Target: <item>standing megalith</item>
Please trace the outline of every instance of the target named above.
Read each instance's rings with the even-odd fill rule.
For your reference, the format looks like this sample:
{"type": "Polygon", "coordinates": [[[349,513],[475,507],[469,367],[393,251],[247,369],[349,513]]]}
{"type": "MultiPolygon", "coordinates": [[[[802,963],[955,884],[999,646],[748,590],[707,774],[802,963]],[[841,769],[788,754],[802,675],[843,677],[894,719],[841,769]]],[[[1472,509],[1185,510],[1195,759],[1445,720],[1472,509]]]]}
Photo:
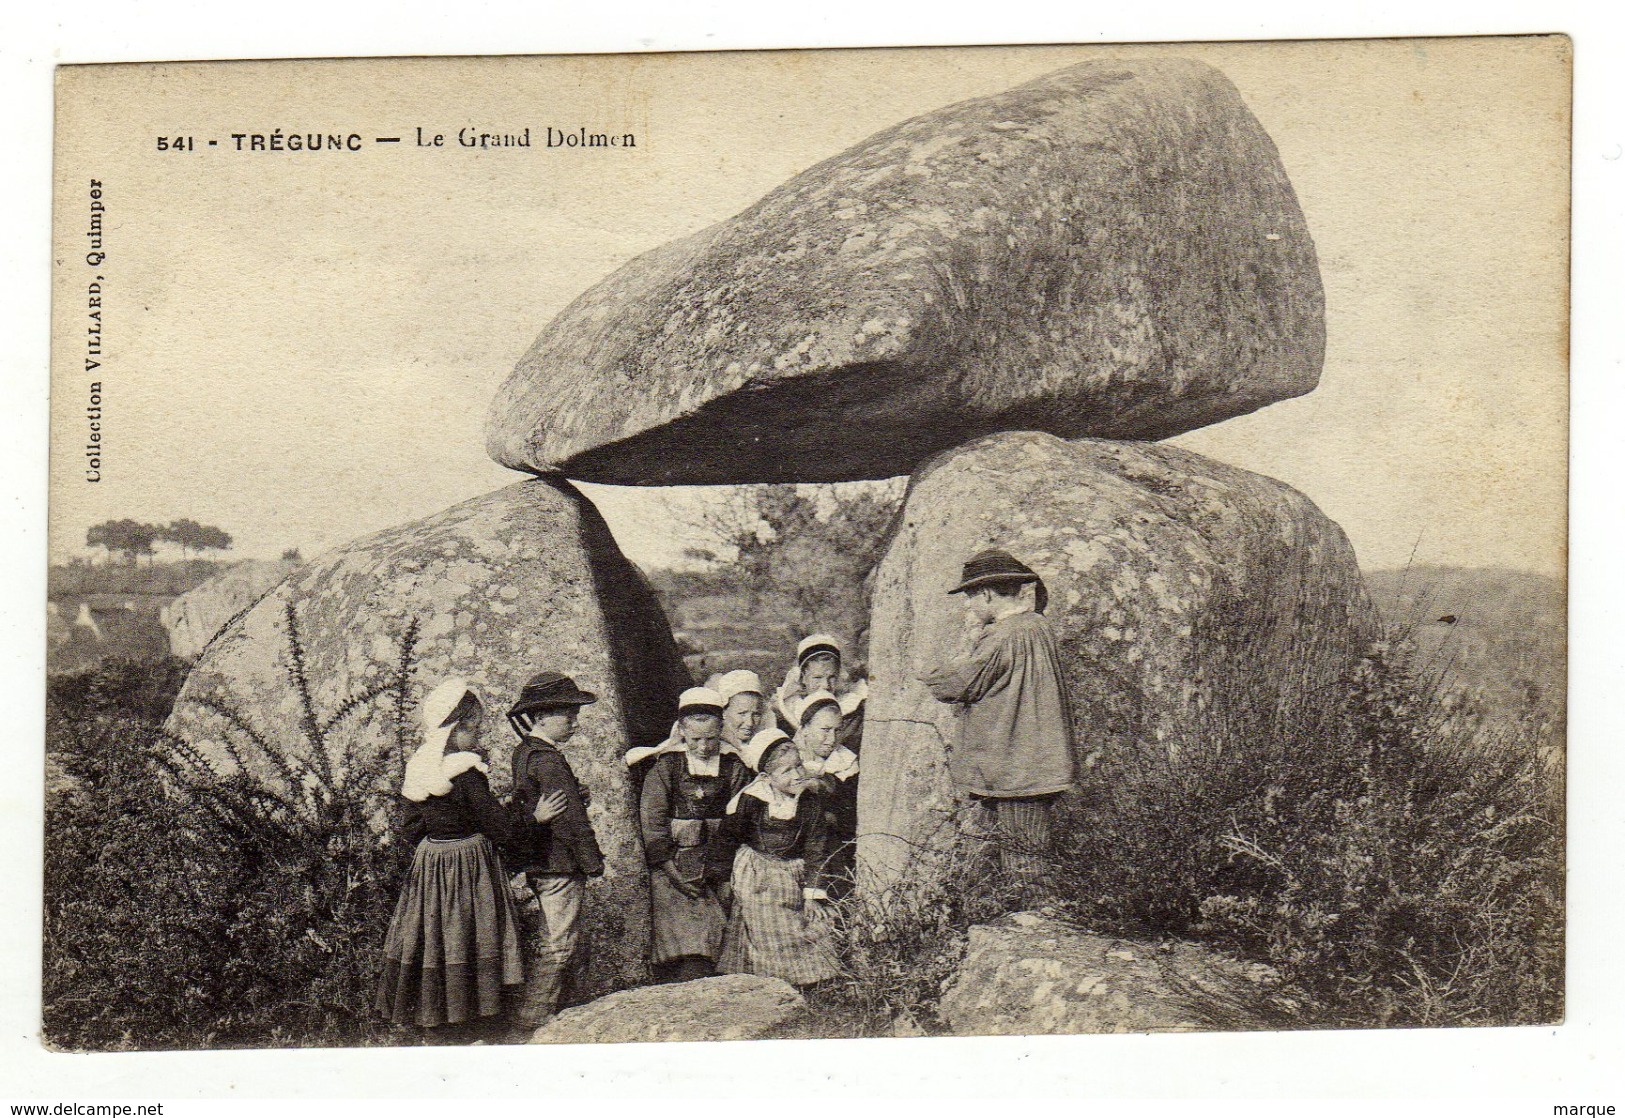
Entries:
{"type": "Polygon", "coordinates": [[[859,809],[860,861],[882,881],[895,877],[916,845],[939,850],[954,833],[955,796],[945,764],[958,732],[952,707],[936,701],[917,677],[953,651],[964,621],[961,600],[948,595],[967,556],[987,546],[1005,547],[1042,575],[1061,652],[1084,780],[1096,764],[1134,750],[1154,752],[1171,763],[1218,724],[1287,716],[1337,680],[1373,635],[1376,618],[1344,532],[1301,494],[1279,482],[1166,445],[1088,440],[1068,442],[1040,432],[988,436],[938,456],[914,475],[890,543],[874,575],[869,660],[872,680],[865,728],[859,809]]]}
{"type": "Polygon", "coordinates": [[[514,738],[503,715],[527,679],[543,667],[565,671],[600,698],[582,711],[580,731],[565,749],[576,774],[591,792],[590,818],[606,857],[606,876],[590,888],[588,996],[644,980],[647,947],[648,889],[632,791],[621,755],[630,744],[663,738],[675,697],[690,682],[657,599],[639,571],[621,554],[596,508],[567,481],[533,479],[478,497],[425,519],[370,535],[306,564],[218,634],[201,656],[178,698],[169,726],[223,772],[242,766],[263,780],[286,785],[289,776],[314,787],[341,786],[369,799],[378,828],[385,827],[408,752],[418,744],[415,704],[439,681],[464,676],[482,688],[491,707],[481,732],[497,794],[508,791],[514,738]],[[310,744],[313,729],[326,746],[318,753],[310,744]]]}
{"type": "Polygon", "coordinates": [[[733,218],[634,258],[552,319],[492,401],[485,426],[489,454],[503,466],[622,485],[826,482],[905,475],[930,456],[984,433],[1031,428],[1070,437],[1163,438],[1311,391],[1319,379],[1324,347],[1323,295],[1313,243],[1274,144],[1225,76],[1196,60],[1161,59],[1081,63],[993,96],[961,102],[897,124],[806,170],[733,218]]]}

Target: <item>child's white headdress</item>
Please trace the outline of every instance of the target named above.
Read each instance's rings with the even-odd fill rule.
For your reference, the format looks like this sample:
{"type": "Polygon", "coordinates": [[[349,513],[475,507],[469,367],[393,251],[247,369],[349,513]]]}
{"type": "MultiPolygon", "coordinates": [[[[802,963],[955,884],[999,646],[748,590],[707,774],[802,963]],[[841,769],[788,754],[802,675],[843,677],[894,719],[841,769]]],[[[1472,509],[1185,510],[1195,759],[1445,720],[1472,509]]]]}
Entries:
{"type": "Polygon", "coordinates": [[[467,679],[453,678],[440,684],[426,695],[420,705],[420,715],[424,728],[424,741],[408,761],[402,787],[402,795],[414,802],[421,802],[432,796],[445,795],[451,791],[451,778],[472,767],[486,772],[486,767],[476,754],[464,752],[447,755],[445,749],[453,730],[471,711],[484,705],[478,691],[467,679]]]}

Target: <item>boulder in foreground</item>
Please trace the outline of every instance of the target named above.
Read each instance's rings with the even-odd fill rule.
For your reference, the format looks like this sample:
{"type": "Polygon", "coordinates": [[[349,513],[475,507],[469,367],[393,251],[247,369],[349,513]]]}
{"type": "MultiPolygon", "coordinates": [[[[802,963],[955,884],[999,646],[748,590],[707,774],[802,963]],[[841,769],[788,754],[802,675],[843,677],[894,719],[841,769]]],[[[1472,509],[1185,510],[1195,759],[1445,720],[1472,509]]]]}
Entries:
{"type": "Polygon", "coordinates": [[[971,927],[966,954],[938,1007],[938,1016],[956,1035],[1007,1035],[1186,1032],[1202,1028],[1203,1003],[1211,999],[1230,1004],[1251,999],[1236,997],[1234,992],[1273,984],[1279,978],[1267,967],[1239,962],[1186,942],[1148,943],[1100,936],[1030,913],[1018,913],[996,924],[971,927]]]}
{"type": "Polygon", "coordinates": [[[803,172],[736,217],[636,258],[566,307],[545,329],[493,400],[486,422],[488,452],[503,466],[611,484],[679,484],[839,481],[905,475],[931,455],[980,435],[1011,428],[1120,439],[1163,438],[1311,391],[1319,378],[1324,346],[1323,297],[1314,247],[1274,145],[1226,77],[1198,61],[1169,59],[1080,64],[991,97],[963,102],[898,124],[803,172]]]}
{"type": "Polygon", "coordinates": [[[779,979],[747,974],[732,974],[703,979],[627,990],[563,1011],[534,1034],[531,1044],[738,1040],[761,1038],[805,1012],[805,1001],[792,985],[779,979]]]}

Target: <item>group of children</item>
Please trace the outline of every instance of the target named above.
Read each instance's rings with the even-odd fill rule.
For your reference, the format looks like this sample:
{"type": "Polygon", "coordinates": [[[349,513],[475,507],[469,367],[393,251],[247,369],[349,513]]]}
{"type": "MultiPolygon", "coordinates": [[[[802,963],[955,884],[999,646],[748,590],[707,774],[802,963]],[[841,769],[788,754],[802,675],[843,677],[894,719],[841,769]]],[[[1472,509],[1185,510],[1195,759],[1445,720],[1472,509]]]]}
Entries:
{"type": "MultiPolygon", "coordinates": [[[[663,742],[627,751],[651,891],[651,959],[657,981],[685,981],[719,973],[755,972],[805,987],[836,977],[839,968],[826,903],[852,880],[864,681],[837,695],[843,650],[834,638],[820,633],[803,640],[783,683],[770,696],[752,671],[729,671],[681,694],[671,732],[663,742]]],[[[505,805],[492,796],[478,742],[485,703],[471,682],[455,678],[434,689],[422,702],[425,737],[404,774],[401,834],[416,845],[413,865],[386,938],[379,1011],[396,1022],[434,1028],[493,1018],[522,985],[515,1029],[526,1036],[556,1011],[562,980],[576,958],[585,881],[603,873],[604,861],[586,813],[589,796],[560,750],[575,733],[579,709],[597,700],[560,672],[542,672],[526,685],[507,717],[520,739],[513,760],[513,794],[505,805]]],[[[1028,900],[1039,898],[1050,849],[1052,804],[1077,778],[1059,646],[1044,616],[1044,588],[1038,575],[1007,552],[989,549],[970,558],[951,594],[964,595],[968,623],[961,646],[947,662],[919,679],[938,700],[955,705],[961,730],[949,757],[950,776],[973,809],[973,827],[1028,900]]]]}
{"type": "Polygon", "coordinates": [[[641,833],[651,882],[652,960],[657,981],[683,981],[723,972],[764,973],[802,986],[834,977],[837,969],[826,918],[819,905],[849,886],[856,833],[857,751],[845,743],[858,741],[865,683],[838,697],[832,690],[841,668],[841,645],[823,633],[801,641],[796,662],[770,701],[754,671],[729,671],[681,694],[672,734],[659,745],[634,749],[625,756],[639,790],[641,833]]]}
{"type": "MultiPolygon", "coordinates": [[[[652,916],[651,958],[658,981],[682,981],[723,972],[759,972],[804,986],[835,977],[838,963],[822,903],[849,883],[856,822],[857,750],[864,686],[834,695],[843,649],[833,637],[819,635],[803,640],[784,683],[769,699],[754,671],[729,671],[681,694],[671,735],[660,744],[628,751],[650,884],[652,916]]],[[[556,1011],[564,979],[577,957],[585,882],[603,873],[604,860],[585,810],[591,798],[560,750],[575,733],[580,708],[597,700],[560,672],[543,672],[529,682],[506,716],[519,738],[513,761],[513,793],[505,805],[492,795],[478,738],[486,703],[472,682],[453,678],[436,687],[421,703],[425,740],[407,764],[397,833],[415,847],[413,864],[387,933],[377,1010],[394,1022],[432,1029],[449,1041],[472,1039],[513,1002],[515,1038],[528,1035],[556,1011]]]]}

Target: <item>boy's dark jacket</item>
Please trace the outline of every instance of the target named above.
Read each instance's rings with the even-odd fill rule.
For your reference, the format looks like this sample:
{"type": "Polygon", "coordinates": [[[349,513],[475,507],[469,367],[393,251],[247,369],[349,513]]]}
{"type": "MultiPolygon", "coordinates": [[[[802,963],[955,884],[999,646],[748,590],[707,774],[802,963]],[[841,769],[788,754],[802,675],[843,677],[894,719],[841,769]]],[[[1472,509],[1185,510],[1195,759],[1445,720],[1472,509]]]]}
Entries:
{"type": "Polygon", "coordinates": [[[581,873],[598,877],[604,870],[603,856],[586,813],[587,794],[562,753],[550,741],[528,736],[516,748],[513,765],[514,788],[510,803],[514,816],[512,841],[516,857],[514,868],[530,872],[550,874],[581,873]],[[566,802],[564,813],[545,824],[534,823],[533,815],[539,799],[555,791],[563,791],[566,802]]]}

